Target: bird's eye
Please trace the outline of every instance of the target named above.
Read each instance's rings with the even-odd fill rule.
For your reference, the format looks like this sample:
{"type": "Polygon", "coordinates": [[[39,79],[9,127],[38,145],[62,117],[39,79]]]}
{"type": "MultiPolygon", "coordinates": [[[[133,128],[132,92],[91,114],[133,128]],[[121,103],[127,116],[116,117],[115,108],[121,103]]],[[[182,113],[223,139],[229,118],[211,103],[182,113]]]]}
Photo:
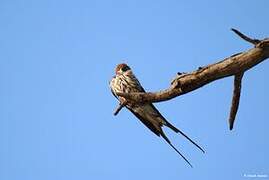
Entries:
{"type": "Polygon", "coordinates": [[[127,66],[124,66],[122,69],[123,72],[125,72],[131,69],[127,66]]]}

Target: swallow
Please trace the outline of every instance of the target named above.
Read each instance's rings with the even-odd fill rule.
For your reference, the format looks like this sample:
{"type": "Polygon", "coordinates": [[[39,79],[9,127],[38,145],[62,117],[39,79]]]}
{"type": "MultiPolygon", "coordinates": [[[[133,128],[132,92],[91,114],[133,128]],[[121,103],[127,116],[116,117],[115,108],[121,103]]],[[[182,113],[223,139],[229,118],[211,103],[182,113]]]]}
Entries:
{"type": "Polygon", "coordinates": [[[189,141],[204,153],[205,153],[204,149],[201,147],[183,132],[177,128],[167,121],[152,103],[144,104],[135,104],[128,102],[128,100],[123,97],[117,96],[117,92],[132,93],[145,92],[144,88],[143,88],[138,80],[133,73],[130,67],[127,64],[123,63],[117,65],[115,69],[115,74],[109,84],[112,94],[119,100],[121,104],[125,104],[125,107],[130,111],[148,128],[155,134],[160,137],[160,136],[181,156],[192,168],[192,164],[189,161],[171,142],[165,134],[162,128],[164,126],[168,127],[176,133],[178,133],[185,137],[189,141]]]}

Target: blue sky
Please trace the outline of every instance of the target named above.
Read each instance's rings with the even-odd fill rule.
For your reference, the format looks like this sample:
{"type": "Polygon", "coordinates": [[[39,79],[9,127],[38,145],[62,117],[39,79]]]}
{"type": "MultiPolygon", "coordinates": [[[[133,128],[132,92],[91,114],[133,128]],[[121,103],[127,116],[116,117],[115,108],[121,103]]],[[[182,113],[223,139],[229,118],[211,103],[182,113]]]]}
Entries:
{"type": "Polygon", "coordinates": [[[117,104],[116,99],[111,95],[108,83],[114,73],[114,68],[118,63],[127,62],[147,91],[156,91],[166,88],[177,72],[187,72],[222,59],[235,53],[250,49],[251,45],[243,41],[230,31],[230,27],[237,28],[252,37],[259,38],[269,37],[268,12],[269,4],[267,0],[249,1],[179,1],[131,1],[125,0],[103,1],[83,0],[73,1],[65,0],[53,1],[15,0],[11,1],[4,0],[0,2],[0,140],[0,180],[36,180],[113,179],[117,180],[138,179],[245,179],[244,174],[264,174],[269,176],[268,113],[268,73],[269,65],[266,61],[246,73],[243,82],[241,102],[233,132],[229,131],[227,122],[232,94],[233,82],[231,77],[217,81],[195,91],[167,102],[155,104],[169,121],[182,130],[205,148],[207,154],[203,154],[181,136],[165,129],[171,140],[192,163],[195,168],[190,168],[162,139],[157,137],[142,125],[131,113],[124,109],[116,117],[112,114],[117,104]]]}

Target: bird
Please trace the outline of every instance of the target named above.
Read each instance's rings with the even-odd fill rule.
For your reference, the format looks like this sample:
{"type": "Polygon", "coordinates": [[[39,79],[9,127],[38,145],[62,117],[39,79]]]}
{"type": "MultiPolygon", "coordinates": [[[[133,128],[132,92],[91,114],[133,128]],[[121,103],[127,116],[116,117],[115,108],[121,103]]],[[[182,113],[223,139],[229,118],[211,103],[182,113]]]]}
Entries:
{"type": "Polygon", "coordinates": [[[162,128],[164,126],[168,127],[176,133],[178,133],[183,136],[204,153],[205,153],[204,149],[201,147],[183,132],[167,121],[154,105],[152,103],[142,104],[136,104],[128,102],[128,100],[123,97],[117,95],[118,92],[131,93],[146,92],[134,74],[129,66],[125,63],[121,63],[116,66],[115,70],[115,74],[109,83],[110,88],[113,95],[119,100],[120,104],[124,104],[125,102],[125,107],[133,114],[148,128],[155,134],[160,137],[161,136],[180,156],[192,167],[192,165],[186,157],[173,145],[164,132],[162,128]]]}

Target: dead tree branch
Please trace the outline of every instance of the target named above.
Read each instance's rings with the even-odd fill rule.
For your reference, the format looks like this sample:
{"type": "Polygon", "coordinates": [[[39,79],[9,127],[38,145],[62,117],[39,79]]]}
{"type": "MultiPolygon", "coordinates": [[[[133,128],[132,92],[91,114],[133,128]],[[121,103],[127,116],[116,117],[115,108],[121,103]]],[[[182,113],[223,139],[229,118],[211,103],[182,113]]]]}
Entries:
{"type": "Polygon", "coordinates": [[[234,32],[243,39],[253,44],[254,45],[258,44],[259,42],[260,44],[260,40],[256,39],[254,39],[250,38],[243,34],[239,31],[233,28],[231,30],[234,32]]]}
{"type": "Polygon", "coordinates": [[[229,127],[231,131],[233,128],[234,123],[236,115],[239,105],[241,90],[241,82],[243,77],[243,73],[238,73],[240,74],[235,75],[234,80],[234,88],[232,101],[230,113],[229,120],[229,127]]]}
{"type": "Polygon", "coordinates": [[[152,92],[142,93],[117,93],[117,95],[121,96],[133,103],[151,103],[165,101],[169,100],[176,97],[187,93],[197,89],[216,80],[230,76],[235,76],[234,87],[234,92],[229,120],[230,124],[230,128],[232,128],[233,124],[239,104],[241,85],[241,80],[245,71],[249,70],[269,57],[269,40],[268,38],[261,40],[253,39],[243,34],[236,29],[232,29],[236,34],[246,41],[254,45],[254,47],[244,52],[238,53],[216,63],[208,65],[204,67],[200,67],[196,70],[192,72],[183,74],[179,73],[172,81],[170,87],[165,90],[153,93],[152,92]]]}

